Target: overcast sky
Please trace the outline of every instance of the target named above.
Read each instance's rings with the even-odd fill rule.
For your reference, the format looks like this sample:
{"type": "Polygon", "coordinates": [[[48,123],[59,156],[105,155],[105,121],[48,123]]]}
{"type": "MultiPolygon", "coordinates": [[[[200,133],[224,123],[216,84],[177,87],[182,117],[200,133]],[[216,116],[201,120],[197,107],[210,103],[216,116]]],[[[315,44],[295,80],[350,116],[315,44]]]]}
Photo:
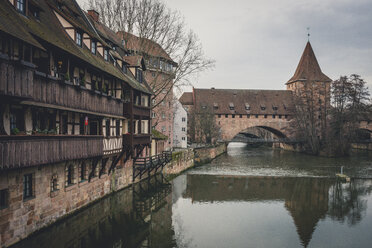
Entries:
{"type": "Polygon", "coordinates": [[[211,71],[201,74],[192,85],[198,88],[202,87],[260,89],[285,89],[284,85],[293,75],[307,41],[307,27],[310,27],[310,41],[323,72],[331,78],[336,79],[341,75],[360,74],[369,84],[370,91],[372,87],[372,0],[366,0],[233,0],[163,0],[170,8],[180,11],[189,27],[197,34],[202,43],[206,56],[216,60],[216,67],[211,71]]]}

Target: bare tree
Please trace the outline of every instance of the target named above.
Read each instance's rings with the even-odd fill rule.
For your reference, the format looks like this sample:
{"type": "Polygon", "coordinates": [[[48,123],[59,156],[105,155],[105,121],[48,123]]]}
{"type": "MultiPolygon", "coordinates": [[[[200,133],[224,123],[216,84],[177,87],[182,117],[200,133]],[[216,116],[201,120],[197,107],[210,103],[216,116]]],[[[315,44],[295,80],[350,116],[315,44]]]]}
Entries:
{"type": "Polygon", "coordinates": [[[193,107],[190,111],[188,117],[189,126],[188,127],[189,138],[191,142],[195,143],[199,143],[212,144],[216,143],[219,137],[219,128],[216,124],[216,120],[214,112],[206,106],[201,108],[193,107]]]}
{"type": "MultiPolygon", "coordinates": [[[[186,30],[186,25],[183,18],[179,12],[170,10],[164,3],[159,0],[89,0],[88,7],[99,11],[101,22],[115,31],[123,31],[135,34],[139,37],[138,41],[140,45],[139,49],[142,55],[151,55],[154,49],[161,49],[155,47],[153,42],[157,43],[169,56],[169,57],[178,64],[168,76],[164,76],[164,73],[157,73],[156,78],[151,80],[155,83],[149,82],[154,93],[153,99],[156,99],[154,107],[160,104],[175,87],[181,87],[186,85],[190,85],[190,79],[199,73],[211,68],[214,66],[214,61],[205,57],[201,44],[196,35],[190,30],[186,30]]],[[[164,68],[159,68],[158,72],[162,72],[164,68]]]]}
{"type": "Polygon", "coordinates": [[[357,141],[359,128],[359,121],[368,119],[371,113],[369,93],[364,80],[359,75],[353,74],[350,77],[342,76],[337,80],[333,82],[331,90],[332,98],[331,121],[329,133],[330,133],[328,141],[328,148],[331,153],[339,155],[347,155],[353,142],[357,141]]]}

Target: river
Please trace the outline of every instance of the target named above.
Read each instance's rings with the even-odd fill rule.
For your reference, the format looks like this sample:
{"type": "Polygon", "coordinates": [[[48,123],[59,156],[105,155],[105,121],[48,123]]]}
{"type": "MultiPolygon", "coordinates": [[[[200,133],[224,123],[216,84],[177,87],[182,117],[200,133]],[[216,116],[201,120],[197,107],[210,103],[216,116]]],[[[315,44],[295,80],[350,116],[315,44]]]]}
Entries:
{"type": "Polygon", "coordinates": [[[238,144],[229,144],[228,153],[217,158],[209,164],[187,171],[169,182],[160,175],[113,194],[33,235],[13,247],[40,247],[111,247],[115,248],[124,247],[263,247],[372,247],[372,152],[357,152],[347,158],[324,158],[266,148],[251,148],[238,144]],[[342,182],[333,177],[340,172],[342,166],[344,173],[352,178],[350,182],[342,182]]]}

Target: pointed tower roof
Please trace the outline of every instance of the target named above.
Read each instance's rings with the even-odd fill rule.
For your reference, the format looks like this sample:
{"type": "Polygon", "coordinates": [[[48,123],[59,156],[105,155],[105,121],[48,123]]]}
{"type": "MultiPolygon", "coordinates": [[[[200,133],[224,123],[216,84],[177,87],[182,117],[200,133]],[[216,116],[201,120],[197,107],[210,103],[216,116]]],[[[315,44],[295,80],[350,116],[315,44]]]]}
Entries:
{"type": "Polygon", "coordinates": [[[322,72],[320,67],[318,63],[310,42],[307,42],[306,46],[301,58],[294,75],[293,76],[287,83],[291,83],[296,81],[300,81],[313,80],[321,82],[328,82],[332,81],[331,79],[322,72]]]}

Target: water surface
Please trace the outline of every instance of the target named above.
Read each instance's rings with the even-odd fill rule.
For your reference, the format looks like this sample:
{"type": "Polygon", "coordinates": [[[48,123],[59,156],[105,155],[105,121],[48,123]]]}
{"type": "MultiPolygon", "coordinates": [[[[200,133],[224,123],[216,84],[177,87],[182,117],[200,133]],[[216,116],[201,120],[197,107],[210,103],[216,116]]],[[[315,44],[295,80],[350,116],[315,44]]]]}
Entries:
{"type": "Polygon", "coordinates": [[[363,247],[372,247],[372,154],[367,152],[359,152],[348,158],[323,158],[265,148],[249,148],[239,145],[230,145],[227,154],[221,156],[209,164],[189,171],[169,182],[160,175],[112,195],[70,217],[65,219],[19,243],[14,247],[179,247],[363,247]],[[340,171],[341,165],[352,179],[349,183],[338,181],[334,175],[340,171]]]}

